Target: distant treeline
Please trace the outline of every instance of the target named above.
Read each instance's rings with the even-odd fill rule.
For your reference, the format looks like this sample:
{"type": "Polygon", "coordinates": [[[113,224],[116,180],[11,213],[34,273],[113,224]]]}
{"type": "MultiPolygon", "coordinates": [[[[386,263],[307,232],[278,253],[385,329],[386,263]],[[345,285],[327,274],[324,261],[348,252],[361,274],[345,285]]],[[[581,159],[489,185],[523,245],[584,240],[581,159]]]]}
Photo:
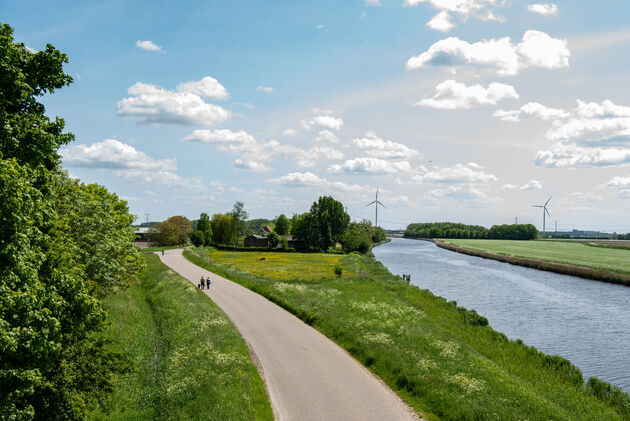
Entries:
{"type": "Polygon", "coordinates": [[[489,229],[482,226],[448,222],[441,222],[437,223],[410,223],[404,233],[404,238],[456,238],[479,239],[500,239],[523,240],[535,239],[539,235],[535,225],[527,224],[495,225],[489,229]]]}

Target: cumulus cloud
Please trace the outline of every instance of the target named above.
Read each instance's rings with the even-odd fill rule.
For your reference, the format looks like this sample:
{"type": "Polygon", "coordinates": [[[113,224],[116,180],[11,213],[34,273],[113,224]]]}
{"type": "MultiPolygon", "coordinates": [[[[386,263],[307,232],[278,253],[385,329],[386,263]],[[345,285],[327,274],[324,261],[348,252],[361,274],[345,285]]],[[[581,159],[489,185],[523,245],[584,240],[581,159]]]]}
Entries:
{"type": "Polygon", "coordinates": [[[176,161],[172,159],[157,160],[136,149],[132,146],[114,139],[106,139],[101,142],[94,143],[90,145],[74,145],[61,149],[60,153],[63,159],[64,165],[79,167],[107,169],[169,170],[175,170],[177,167],[176,161]]]}
{"type": "Polygon", "coordinates": [[[616,176],[604,184],[599,187],[605,188],[614,189],[625,189],[630,188],[630,177],[626,177],[616,176]]]}
{"type": "Polygon", "coordinates": [[[448,110],[467,108],[483,105],[495,105],[500,101],[506,99],[518,99],[519,97],[513,86],[495,82],[492,83],[486,88],[479,84],[467,86],[454,80],[446,80],[435,87],[436,93],[432,98],[425,98],[416,103],[416,105],[448,110]]]}
{"type": "Polygon", "coordinates": [[[527,30],[518,44],[514,44],[509,37],[495,39],[483,40],[472,44],[456,37],[450,37],[436,42],[426,51],[417,56],[409,58],[406,65],[407,69],[411,70],[433,66],[455,66],[468,64],[494,69],[500,76],[515,75],[524,68],[537,67],[555,69],[569,66],[570,51],[567,46],[567,41],[550,37],[547,33],[534,30],[527,30]]]}
{"type": "Polygon", "coordinates": [[[219,129],[215,130],[195,130],[183,140],[189,141],[193,141],[214,144],[237,143],[255,143],[256,141],[254,137],[248,133],[242,130],[237,132],[227,129],[219,129]]]}
{"type": "MultiPolygon", "coordinates": [[[[209,87],[207,84],[195,85],[184,84],[179,86],[177,91],[170,91],[154,85],[139,82],[128,88],[129,97],[121,99],[116,106],[118,115],[135,118],[139,123],[149,124],[151,123],[189,125],[202,125],[211,126],[222,122],[230,118],[231,112],[217,105],[207,103],[200,97],[198,93],[209,87]],[[189,92],[194,89],[197,93],[189,92]]],[[[205,90],[206,94],[211,92],[205,90]]]]}
{"type": "Polygon", "coordinates": [[[493,182],[498,180],[496,176],[485,172],[482,166],[473,162],[465,164],[457,164],[452,167],[437,168],[430,170],[424,170],[424,173],[415,175],[411,180],[418,182],[441,183],[486,183],[493,182]]]}
{"type": "Polygon", "coordinates": [[[365,4],[367,5],[374,6],[381,6],[380,0],[365,0],[365,4]]]}
{"type": "Polygon", "coordinates": [[[332,132],[328,130],[323,130],[318,133],[318,134],[314,140],[316,142],[321,142],[338,143],[340,142],[339,138],[332,132]]]}
{"type": "Polygon", "coordinates": [[[522,185],[509,184],[505,184],[502,188],[502,189],[507,190],[517,190],[524,191],[531,190],[542,189],[542,185],[539,181],[535,180],[530,180],[530,181],[522,185]]]}
{"type": "Polygon", "coordinates": [[[162,47],[155,44],[151,41],[149,40],[145,40],[143,41],[139,40],[136,42],[136,46],[144,50],[151,51],[160,52],[164,52],[162,47]]]}
{"type": "Polygon", "coordinates": [[[381,175],[402,172],[409,172],[411,168],[409,163],[405,161],[399,161],[393,162],[371,157],[361,157],[348,160],[341,164],[335,164],[328,167],[328,171],[332,173],[363,174],[381,175]]]}
{"type": "Polygon", "coordinates": [[[257,91],[266,93],[270,93],[274,92],[274,88],[269,86],[258,86],[256,89],[257,91]]]}
{"type": "Polygon", "coordinates": [[[127,144],[114,139],[106,139],[101,142],[97,142],[90,145],[73,145],[60,150],[65,165],[98,169],[111,169],[116,170],[116,175],[131,181],[140,181],[146,183],[164,185],[169,187],[184,188],[200,191],[204,188],[200,178],[184,178],[175,173],[177,169],[177,162],[173,159],[157,160],[127,144]]]}
{"type": "Polygon", "coordinates": [[[339,117],[336,117],[328,115],[318,115],[302,121],[302,126],[305,130],[309,130],[314,127],[324,127],[329,129],[340,130],[343,125],[343,119],[339,117]]]}
{"type": "Polygon", "coordinates": [[[458,201],[487,202],[494,200],[497,200],[489,197],[487,193],[474,186],[468,185],[458,185],[456,186],[451,186],[441,189],[435,189],[428,192],[427,197],[430,200],[435,203],[440,203],[445,199],[450,199],[458,201]]]}
{"type": "Polygon", "coordinates": [[[283,136],[288,137],[292,137],[297,135],[298,133],[298,131],[294,129],[287,129],[282,132],[282,134],[283,136]]]}
{"type": "Polygon", "coordinates": [[[534,4],[528,4],[526,7],[530,12],[538,14],[546,17],[550,16],[554,16],[558,14],[559,9],[557,5],[552,3],[538,3],[534,4]]]}
{"type": "Polygon", "coordinates": [[[234,162],[234,167],[238,169],[246,170],[254,172],[261,172],[270,171],[271,169],[263,163],[254,160],[250,160],[238,158],[234,162]]]}
{"type": "Polygon", "coordinates": [[[346,183],[339,181],[332,181],[318,176],[310,172],[293,172],[277,178],[266,179],[267,182],[281,184],[290,187],[316,187],[351,193],[366,193],[372,191],[372,187],[346,183]]]}
{"type": "Polygon", "coordinates": [[[369,131],[361,138],[355,138],[352,141],[357,147],[364,150],[368,156],[381,158],[394,159],[410,158],[418,155],[418,151],[410,148],[400,143],[394,142],[390,140],[386,140],[379,138],[373,131],[369,131]]]}
{"type": "Polygon", "coordinates": [[[548,167],[569,167],[592,166],[608,166],[626,164],[630,163],[630,149],[614,147],[609,148],[597,147],[581,147],[574,144],[569,144],[557,143],[549,150],[538,151],[535,160],[536,165],[548,167]]]}
{"type": "Polygon", "coordinates": [[[425,25],[432,29],[443,32],[447,32],[451,30],[455,25],[451,21],[451,17],[449,13],[445,11],[442,11],[437,14],[431,18],[431,20],[425,25]]]}
{"type": "Polygon", "coordinates": [[[538,103],[530,102],[515,110],[498,110],[494,113],[494,117],[496,117],[503,121],[516,122],[528,117],[533,117],[545,120],[553,120],[563,118],[570,116],[571,114],[561,109],[550,108],[538,103]]]}
{"type": "Polygon", "coordinates": [[[219,83],[214,77],[207,76],[198,81],[191,81],[179,84],[176,88],[178,92],[188,92],[203,97],[218,99],[229,99],[229,94],[224,86],[219,83]]]}

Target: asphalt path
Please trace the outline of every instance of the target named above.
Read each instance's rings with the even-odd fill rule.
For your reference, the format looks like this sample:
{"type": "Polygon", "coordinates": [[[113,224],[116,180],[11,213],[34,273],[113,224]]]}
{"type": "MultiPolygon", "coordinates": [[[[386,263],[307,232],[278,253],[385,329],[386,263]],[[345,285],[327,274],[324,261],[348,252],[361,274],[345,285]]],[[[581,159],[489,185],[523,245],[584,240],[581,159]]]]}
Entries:
{"type": "Polygon", "coordinates": [[[164,255],[158,254],[165,264],[196,285],[202,276],[210,276],[212,281],[210,289],[204,291],[230,318],[248,344],[267,388],[275,418],[279,420],[345,420],[376,420],[380,421],[417,420],[416,415],[384,384],[341,348],[322,334],[285,310],[261,296],[235,283],[199,267],[186,260],[180,250],[166,250],[164,255]]]}

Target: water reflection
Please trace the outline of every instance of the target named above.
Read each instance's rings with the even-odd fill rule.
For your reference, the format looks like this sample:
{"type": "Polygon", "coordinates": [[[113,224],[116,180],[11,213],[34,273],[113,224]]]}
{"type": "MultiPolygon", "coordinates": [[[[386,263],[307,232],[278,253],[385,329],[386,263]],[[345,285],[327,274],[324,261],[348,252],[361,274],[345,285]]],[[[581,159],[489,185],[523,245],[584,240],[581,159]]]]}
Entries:
{"type": "Polygon", "coordinates": [[[511,339],[521,338],[525,343],[549,354],[557,354],[569,359],[583,371],[585,379],[594,375],[626,390],[630,391],[630,292],[630,288],[541,271],[461,254],[442,249],[429,242],[394,238],[391,243],[374,248],[374,255],[394,274],[411,274],[411,283],[450,300],[456,300],[460,306],[475,310],[487,318],[493,328],[504,333],[511,339]]]}

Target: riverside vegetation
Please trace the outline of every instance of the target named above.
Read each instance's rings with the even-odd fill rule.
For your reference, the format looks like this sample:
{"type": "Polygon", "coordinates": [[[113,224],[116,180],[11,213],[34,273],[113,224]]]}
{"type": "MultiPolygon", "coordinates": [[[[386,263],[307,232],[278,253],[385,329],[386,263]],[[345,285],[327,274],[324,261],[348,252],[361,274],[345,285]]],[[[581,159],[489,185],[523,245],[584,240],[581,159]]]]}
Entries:
{"type": "Polygon", "coordinates": [[[285,308],[330,337],[381,378],[410,405],[431,419],[481,419],[514,420],[520,419],[617,420],[630,418],[630,397],[617,388],[593,378],[585,384],[580,370],[561,357],[546,355],[518,341],[508,340],[506,336],[492,329],[485,318],[434,295],[430,292],[409,285],[372,258],[354,253],[342,257],[322,254],[279,254],[259,252],[220,252],[212,248],[196,248],[183,253],[190,261],[238,282],[285,308]],[[341,274],[335,274],[337,266],[341,266],[341,274]]]}
{"type": "Polygon", "coordinates": [[[145,253],[147,265],[137,284],[106,299],[105,306],[110,316],[110,325],[101,335],[115,351],[129,353],[136,369],[132,372],[115,376],[113,383],[114,394],[106,400],[105,408],[92,413],[89,418],[97,420],[205,419],[212,420],[274,420],[262,381],[250,358],[246,345],[237,330],[222,311],[204,294],[183,278],[163,265],[156,255],[145,253]]]}

